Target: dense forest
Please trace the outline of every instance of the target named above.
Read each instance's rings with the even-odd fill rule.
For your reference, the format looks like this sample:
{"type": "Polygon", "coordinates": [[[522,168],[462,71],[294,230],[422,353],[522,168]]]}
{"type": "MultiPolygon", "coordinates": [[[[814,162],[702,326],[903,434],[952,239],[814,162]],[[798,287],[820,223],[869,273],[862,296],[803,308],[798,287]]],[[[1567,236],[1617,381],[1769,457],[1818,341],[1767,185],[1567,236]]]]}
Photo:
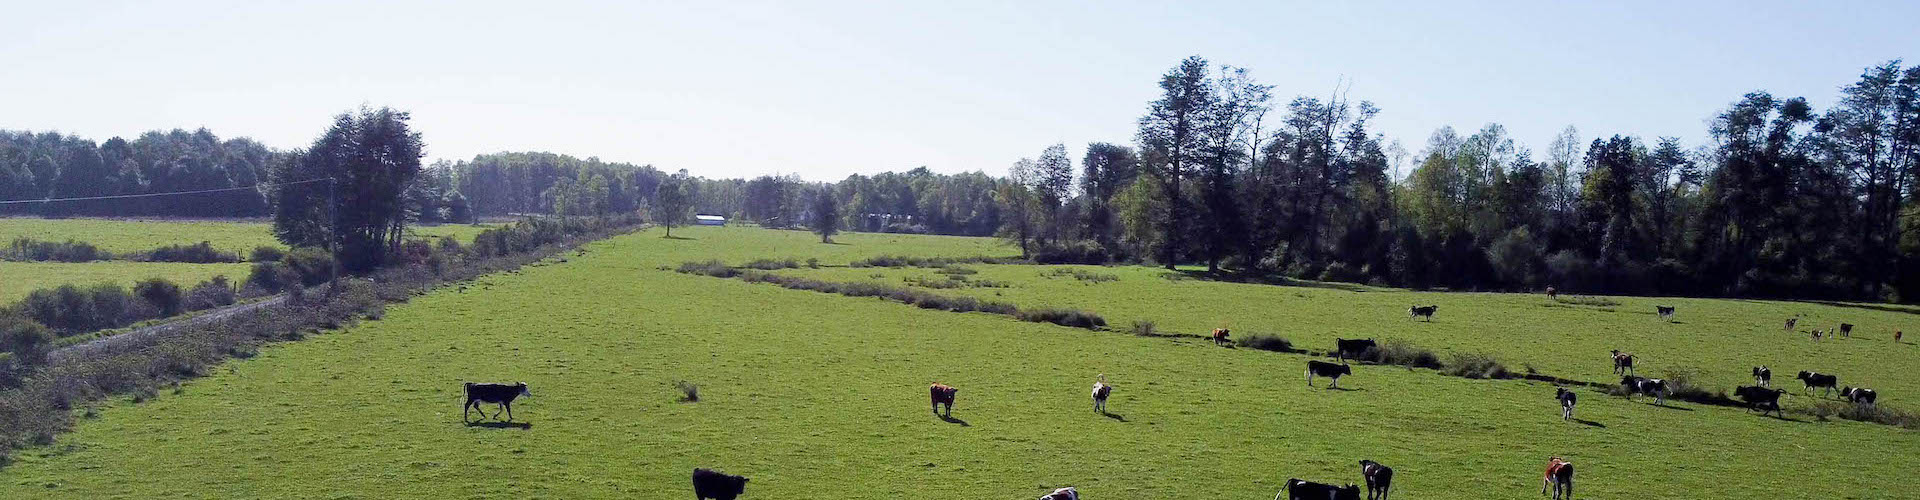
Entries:
{"type": "MultiPolygon", "coordinates": [[[[1369,128],[1382,109],[1344,94],[1281,100],[1246,69],[1214,66],[1195,56],[1166,72],[1130,140],[1088,144],[1076,162],[1065,145],[1043,146],[1034,158],[1014,160],[1007,176],[938,173],[922,168],[812,183],[793,176],[710,179],[638,165],[540,152],[490,154],[427,166],[405,189],[408,218],[427,223],[522,214],[647,213],[664,185],[692,200],[693,210],[779,227],[816,227],[816,207],[833,206],[840,230],[1004,236],[1035,258],[1047,261],[1193,263],[1215,271],[1451,289],[1528,290],[1551,286],[1581,292],[1920,300],[1920,230],[1920,183],[1920,69],[1896,61],[1868,68],[1824,111],[1803,99],[1756,92],[1734,97],[1711,117],[1706,141],[1697,145],[1615,131],[1588,136],[1569,126],[1540,153],[1517,143],[1499,123],[1466,133],[1442,126],[1414,153],[1369,128]]],[[[207,130],[172,131],[98,143],[55,133],[0,132],[0,201],[240,188],[300,180],[272,176],[289,156],[246,139],[220,140],[207,130]]],[[[0,204],[0,213],[262,217],[271,213],[267,188],[218,191],[179,198],[0,204]]]]}

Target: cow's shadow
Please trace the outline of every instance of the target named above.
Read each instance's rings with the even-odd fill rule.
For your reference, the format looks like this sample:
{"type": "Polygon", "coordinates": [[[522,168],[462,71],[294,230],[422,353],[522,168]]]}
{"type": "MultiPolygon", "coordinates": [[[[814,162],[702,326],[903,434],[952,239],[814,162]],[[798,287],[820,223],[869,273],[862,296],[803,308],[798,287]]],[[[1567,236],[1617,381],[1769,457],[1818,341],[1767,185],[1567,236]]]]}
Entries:
{"type": "Polygon", "coordinates": [[[1577,418],[1573,418],[1572,421],[1584,425],[1591,427],[1606,428],[1608,427],[1604,424],[1599,422],[1577,418]]]}
{"type": "Polygon", "coordinates": [[[1327,387],[1322,387],[1322,389],[1327,390],[1331,390],[1347,392],[1354,391],[1364,391],[1367,389],[1361,388],[1355,388],[1332,386],[1327,387]]]}
{"type": "Polygon", "coordinates": [[[948,423],[957,424],[963,427],[970,427],[970,424],[964,420],[947,415],[943,415],[938,417],[943,421],[948,423]]]}
{"type": "Polygon", "coordinates": [[[1102,412],[1102,415],[1110,419],[1116,420],[1121,422],[1125,422],[1129,421],[1124,417],[1124,415],[1106,412],[1102,412]]]}
{"type": "Polygon", "coordinates": [[[1657,403],[1658,402],[1645,402],[1642,404],[1666,409],[1692,412],[1690,411],[1695,411],[1694,409],[1657,403]]]}
{"type": "Polygon", "coordinates": [[[511,428],[523,430],[527,430],[531,428],[532,424],[527,422],[493,421],[482,420],[478,421],[469,421],[464,424],[468,427],[473,427],[495,429],[504,429],[511,428]]]}

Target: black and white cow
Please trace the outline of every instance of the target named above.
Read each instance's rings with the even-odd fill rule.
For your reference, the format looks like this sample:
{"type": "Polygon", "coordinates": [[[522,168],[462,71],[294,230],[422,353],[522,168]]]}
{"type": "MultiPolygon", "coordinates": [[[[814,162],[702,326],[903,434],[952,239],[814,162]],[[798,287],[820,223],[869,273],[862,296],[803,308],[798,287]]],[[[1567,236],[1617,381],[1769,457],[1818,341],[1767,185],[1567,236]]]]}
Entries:
{"type": "Polygon", "coordinates": [[[1340,360],[1344,362],[1349,359],[1363,359],[1369,350],[1377,349],[1377,344],[1375,340],[1371,339],[1344,339],[1336,338],[1336,353],[1340,360]]]}
{"type": "Polygon", "coordinates": [[[1556,389],[1556,399],[1562,408],[1563,417],[1563,421],[1572,419],[1574,415],[1574,411],[1577,400],[1577,396],[1574,392],[1562,387],[1556,389]]]}
{"type": "Polygon", "coordinates": [[[1756,385],[1763,387],[1771,387],[1771,372],[1769,367],[1763,366],[1757,366],[1752,369],[1752,374],[1755,380],[1756,385]]]}
{"type": "Polygon", "coordinates": [[[1634,356],[1617,350],[1612,350],[1611,353],[1615,374],[1632,374],[1634,365],[1634,356]]]}
{"type": "Polygon", "coordinates": [[[1844,387],[1840,393],[1842,398],[1858,405],[1874,406],[1877,399],[1877,392],[1871,389],[1863,388],[1844,387]]]}
{"type": "Polygon", "coordinates": [[[1352,483],[1342,487],[1337,487],[1333,485],[1307,481],[1296,478],[1290,478],[1283,487],[1282,493],[1276,495],[1275,500],[1279,500],[1283,494],[1290,500],[1359,500],[1360,488],[1352,483]]]}
{"type": "Polygon", "coordinates": [[[1311,382],[1315,376],[1330,377],[1332,380],[1330,387],[1337,388],[1338,381],[1341,376],[1351,374],[1351,369],[1349,365],[1343,363],[1341,364],[1329,363],[1316,360],[1309,360],[1306,372],[1307,386],[1312,387],[1311,382]]]}
{"type": "Polygon", "coordinates": [[[730,475],[703,468],[695,468],[692,474],[692,480],[697,499],[733,500],[743,493],[744,485],[750,480],[745,477],[730,475]]]}
{"type": "Polygon", "coordinates": [[[1790,318],[1784,322],[1784,330],[1790,332],[1794,330],[1797,324],[1798,317],[1790,318]]]}
{"type": "Polygon", "coordinates": [[[1763,415],[1771,411],[1783,417],[1779,403],[1779,396],[1787,391],[1756,386],[1744,386],[1736,388],[1734,395],[1747,403],[1750,411],[1761,411],[1763,415]]]}
{"type": "Polygon", "coordinates": [[[1814,388],[1823,388],[1823,395],[1827,395],[1837,388],[1837,376],[1830,374],[1823,374],[1815,372],[1806,371],[1802,371],[1795,377],[1803,382],[1803,392],[1809,392],[1814,388]]]}
{"type": "Polygon", "coordinates": [[[466,382],[464,386],[466,395],[466,402],[463,406],[463,421],[467,420],[470,410],[479,410],[485,418],[485,411],[479,407],[482,402],[497,404],[500,409],[491,417],[497,419],[503,410],[507,416],[507,421],[512,421],[511,404],[513,400],[520,396],[531,396],[527,386],[523,381],[512,384],[484,383],[466,382]]]}
{"type": "Polygon", "coordinates": [[[1386,500],[1390,489],[1393,476],[1393,469],[1370,460],[1361,460],[1362,472],[1369,500],[1386,500]]]}
{"type": "Polygon", "coordinates": [[[1409,310],[1410,316],[1410,320],[1421,317],[1424,317],[1427,321],[1431,321],[1433,316],[1437,310],[1437,305],[1430,305],[1426,306],[1411,306],[1409,310]]]}
{"type": "Polygon", "coordinates": [[[1055,490],[1048,494],[1038,498],[1037,500],[1080,500],[1074,487],[1064,487],[1055,490]]]}
{"type": "Polygon", "coordinates": [[[1664,399],[1667,393],[1667,383],[1662,379],[1640,377],[1629,375],[1623,377],[1621,383],[1628,399],[1631,400],[1632,396],[1637,393],[1656,397],[1657,404],[1664,405],[1664,399]]]}
{"type": "Polygon", "coordinates": [[[1661,320],[1671,322],[1675,309],[1673,306],[1656,306],[1656,312],[1661,320]]]}
{"type": "Polygon", "coordinates": [[[1107,384],[1104,378],[1104,374],[1100,374],[1097,378],[1091,392],[1094,410],[1103,414],[1106,414],[1106,403],[1113,387],[1107,384]]]}

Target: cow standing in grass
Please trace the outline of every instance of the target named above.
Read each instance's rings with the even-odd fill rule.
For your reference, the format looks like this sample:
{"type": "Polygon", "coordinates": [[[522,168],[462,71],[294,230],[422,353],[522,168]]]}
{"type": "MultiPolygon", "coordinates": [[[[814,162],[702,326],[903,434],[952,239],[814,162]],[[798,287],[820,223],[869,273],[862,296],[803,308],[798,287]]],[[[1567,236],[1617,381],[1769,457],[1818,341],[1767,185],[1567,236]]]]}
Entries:
{"type": "Polygon", "coordinates": [[[1664,321],[1671,322],[1676,309],[1672,306],[1656,306],[1656,312],[1660,319],[1664,321]]]}
{"type": "Polygon", "coordinates": [[[1340,364],[1328,363],[1316,360],[1309,360],[1306,372],[1307,386],[1312,387],[1311,382],[1316,375],[1324,377],[1328,377],[1332,379],[1331,388],[1337,388],[1338,381],[1341,376],[1351,374],[1351,370],[1349,365],[1342,363],[1340,364]]]}
{"type": "Polygon", "coordinates": [[[946,405],[946,417],[951,417],[951,409],[958,389],[936,382],[930,386],[930,396],[933,414],[940,415],[940,405],[946,405]]]}
{"type": "Polygon", "coordinates": [[[1386,500],[1388,495],[1393,476],[1393,469],[1370,460],[1361,460],[1362,472],[1369,500],[1386,500]]]}
{"type": "Polygon", "coordinates": [[[1549,486],[1553,491],[1553,498],[1557,500],[1561,499],[1563,492],[1566,500],[1573,500],[1573,487],[1574,469],[1572,464],[1557,457],[1551,457],[1544,476],[1542,494],[1546,494],[1549,486]]]}
{"type": "Polygon", "coordinates": [[[1750,411],[1760,411],[1763,415],[1771,411],[1783,417],[1778,400],[1780,395],[1787,391],[1756,386],[1743,386],[1735,389],[1735,396],[1746,402],[1750,411]]]}
{"type": "Polygon", "coordinates": [[[695,468],[692,475],[692,480],[697,499],[733,500],[743,493],[744,486],[750,479],[731,475],[703,468],[695,468]]]}
{"type": "Polygon", "coordinates": [[[1057,489],[1050,493],[1039,498],[1038,500],[1080,500],[1074,487],[1065,487],[1057,489]]]}
{"type": "Polygon", "coordinates": [[[1797,317],[1787,319],[1785,322],[1784,330],[1790,332],[1794,330],[1797,324],[1798,317],[1797,317]]]}
{"type": "Polygon", "coordinates": [[[1903,331],[1898,331],[1898,329],[1894,335],[1894,341],[1897,343],[1902,343],[1903,331]]]}
{"type": "Polygon", "coordinates": [[[1664,399],[1668,391],[1667,383],[1663,379],[1647,378],[1628,375],[1623,377],[1621,383],[1627,398],[1631,401],[1633,394],[1637,393],[1656,397],[1657,404],[1664,406],[1664,399]]]}
{"type": "Polygon", "coordinates": [[[1771,373],[1770,368],[1763,366],[1757,366],[1752,369],[1752,374],[1755,380],[1756,385],[1762,387],[1771,387],[1771,373]]]}
{"type": "Polygon", "coordinates": [[[1229,338],[1230,330],[1226,328],[1217,328],[1211,331],[1211,340],[1218,346],[1229,344],[1231,342],[1229,338]]]}
{"type": "Polygon", "coordinates": [[[1556,399],[1561,405],[1563,412],[1563,421],[1572,419],[1574,414],[1574,409],[1577,402],[1577,395],[1572,391],[1570,391],[1563,387],[1556,388],[1556,399]]]}
{"type": "Polygon", "coordinates": [[[1106,407],[1106,403],[1113,387],[1107,384],[1103,373],[1097,377],[1091,392],[1094,410],[1103,414],[1107,413],[1106,407]]]}
{"type": "Polygon", "coordinates": [[[1546,295],[1550,301],[1557,301],[1557,291],[1553,286],[1548,286],[1545,291],[1546,295]]]}
{"type": "Polygon", "coordinates": [[[1816,372],[1802,371],[1795,377],[1803,382],[1803,392],[1810,393],[1811,389],[1816,388],[1824,388],[1823,395],[1827,395],[1837,388],[1837,376],[1830,374],[1823,374],[1816,372]]]}
{"type": "Polygon", "coordinates": [[[1840,393],[1842,398],[1858,405],[1866,406],[1870,407],[1874,406],[1877,399],[1877,394],[1873,389],[1846,387],[1841,389],[1840,393]]]}
{"type": "Polygon", "coordinates": [[[518,382],[514,384],[478,383],[469,382],[464,384],[466,396],[466,401],[463,407],[463,421],[467,420],[470,410],[478,410],[482,412],[483,418],[488,417],[480,406],[481,402],[497,404],[500,409],[491,417],[497,420],[502,410],[507,416],[507,421],[512,421],[511,404],[513,400],[520,396],[531,396],[527,385],[523,382],[518,382]]]}
{"type": "Polygon", "coordinates": [[[1377,344],[1375,340],[1371,339],[1344,339],[1336,338],[1336,352],[1339,359],[1344,363],[1349,359],[1362,360],[1367,355],[1368,351],[1377,349],[1377,344]]]}
{"type": "Polygon", "coordinates": [[[1611,356],[1614,367],[1614,373],[1619,374],[1632,375],[1634,367],[1634,356],[1617,350],[1611,350],[1611,356]]]}
{"type": "Polygon", "coordinates": [[[1283,494],[1290,500],[1359,500],[1360,491],[1358,486],[1351,484],[1342,487],[1326,484],[1307,481],[1296,478],[1289,478],[1284,485],[1282,493],[1276,495],[1275,500],[1279,500],[1283,494]]]}
{"type": "Polygon", "coordinates": [[[1410,321],[1416,318],[1424,317],[1427,321],[1431,321],[1433,316],[1437,310],[1437,305],[1430,305],[1426,306],[1411,306],[1409,310],[1410,316],[1410,321]]]}

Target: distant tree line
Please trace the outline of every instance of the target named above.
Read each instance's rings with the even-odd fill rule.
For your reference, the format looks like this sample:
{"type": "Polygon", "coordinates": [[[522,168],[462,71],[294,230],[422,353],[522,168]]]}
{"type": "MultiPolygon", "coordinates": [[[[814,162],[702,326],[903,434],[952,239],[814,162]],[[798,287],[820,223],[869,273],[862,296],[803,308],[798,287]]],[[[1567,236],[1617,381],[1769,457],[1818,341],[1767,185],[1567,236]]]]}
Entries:
{"type": "MultiPolygon", "coordinates": [[[[33,200],[53,198],[77,198],[249,187],[259,185],[280,153],[248,138],[222,140],[207,129],[189,130],[149,131],[130,141],[117,136],[99,144],[87,139],[53,132],[0,131],[0,200],[33,200]]],[[[0,204],[0,214],[81,215],[146,215],[202,217],[261,217],[271,212],[263,191],[243,189],[178,197],[101,200],[40,204],[0,204]]]]}

